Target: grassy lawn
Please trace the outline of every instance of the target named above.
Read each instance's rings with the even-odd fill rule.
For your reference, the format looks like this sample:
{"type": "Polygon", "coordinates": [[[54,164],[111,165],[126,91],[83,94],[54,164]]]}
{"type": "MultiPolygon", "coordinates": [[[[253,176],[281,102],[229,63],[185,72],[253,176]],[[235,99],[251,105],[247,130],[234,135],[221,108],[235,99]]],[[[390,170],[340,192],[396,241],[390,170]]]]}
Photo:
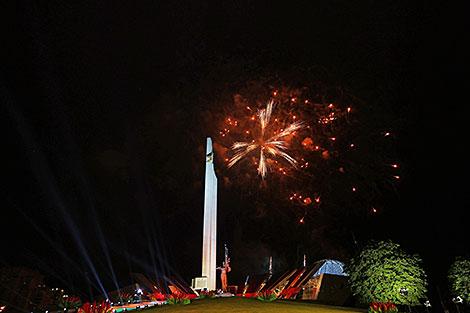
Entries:
{"type": "Polygon", "coordinates": [[[280,313],[284,312],[289,313],[313,312],[318,313],[351,313],[364,312],[359,309],[347,308],[330,306],[308,303],[289,301],[277,301],[269,303],[265,303],[255,299],[237,298],[226,298],[210,299],[194,300],[190,305],[165,305],[162,307],[149,310],[146,310],[146,312],[156,313],[163,312],[175,313],[180,312],[223,313],[227,312],[236,313],[246,312],[267,313],[280,313]]]}

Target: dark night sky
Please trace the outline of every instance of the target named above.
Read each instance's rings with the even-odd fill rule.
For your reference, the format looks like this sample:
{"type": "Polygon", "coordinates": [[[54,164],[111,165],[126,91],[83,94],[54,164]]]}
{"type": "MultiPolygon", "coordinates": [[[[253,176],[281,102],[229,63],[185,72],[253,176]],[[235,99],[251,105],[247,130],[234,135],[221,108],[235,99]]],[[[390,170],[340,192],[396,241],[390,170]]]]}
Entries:
{"type": "MultiPolygon", "coordinates": [[[[390,197],[384,214],[365,222],[361,230],[357,230],[359,240],[390,238],[422,256],[432,279],[440,284],[454,255],[469,254],[467,210],[469,202],[466,180],[469,170],[466,148],[467,125],[468,51],[465,44],[468,21],[464,17],[465,7],[445,2],[375,1],[335,1],[274,4],[269,1],[213,1],[129,2],[124,4],[48,2],[34,3],[19,1],[6,9],[8,16],[2,48],[1,89],[3,140],[1,265],[22,265],[37,269],[46,275],[51,283],[86,293],[83,271],[93,280],[89,264],[95,267],[106,289],[114,290],[105,251],[109,251],[109,257],[119,281],[125,285],[129,271],[151,272],[176,272],[188,281],[199,272],[202,212],[203,146],[210,125],[201,125],[201,114],[209,105],[203,101],[210,76],[221,87],[224,81],[233,81],[238,73],[275,71],[282,68],[318,66],[327,69],[337,83],[347,87],[360,97],[370,102],[380,96],[383,103],[403,125],[398,133],[398,154],[405,171],[397,195],[390,197]]],[[[240,235],[230,227],[233,216],[224,211],[224,205],[251,206],[227,191],[221,191],[219,236],[231,242],[240,235]]],[[[248,243],[241,254],[256,250],[259,244],[254,237],[241,240],[248,243]]],[[[285,257],[294,265],[296,244],[292,242],[293,255],[285,257]]],[[[256,271],[251,265],[239,261],[239,268],[256,271]]],[[[328,257],[331,251],[320,251],[318,257],[328,257]]],[[[282,254],[278,248],[270,247],[274,253],[282,254]]]]}

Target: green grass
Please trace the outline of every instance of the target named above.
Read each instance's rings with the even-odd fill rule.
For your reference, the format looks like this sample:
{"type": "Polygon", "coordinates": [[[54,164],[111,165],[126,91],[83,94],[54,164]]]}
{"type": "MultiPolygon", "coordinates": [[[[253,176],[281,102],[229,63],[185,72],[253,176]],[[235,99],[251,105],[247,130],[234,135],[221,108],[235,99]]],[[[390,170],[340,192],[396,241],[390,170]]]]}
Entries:
{"type": "Polygon", "coordinates": [[[330,306],[295,301],[285,301],[279,300],[271,303],[267,303],[254,299],[237,298],[226,298],[210,299],[194,300],[190,305],[165,305],[158,308],[146,310],[145,312],[152,313],[166,312],[171,313],[185,312],[202,313],[240,313],[244,312],[269,313],[300,313],[304,312],[325,313],[349,313],[366,312],[359,309],[330,306]]]}

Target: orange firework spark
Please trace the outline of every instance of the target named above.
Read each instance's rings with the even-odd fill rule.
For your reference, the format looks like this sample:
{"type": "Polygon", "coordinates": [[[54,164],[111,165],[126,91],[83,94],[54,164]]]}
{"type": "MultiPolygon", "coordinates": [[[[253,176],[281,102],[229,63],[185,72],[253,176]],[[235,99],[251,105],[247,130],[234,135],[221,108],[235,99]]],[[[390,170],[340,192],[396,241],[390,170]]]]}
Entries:
{"type": "MultiPolygon", "coordinates": [[[[266,135],[266,131],[271,119],[272,112],[274,108],[274,103],[271,99],[267,104],[266,108],[262,109],[258,112],[258,118],[260,130],[260,136],[256,140],[233,143],[231,148],[234,153],[227,166],[231,167],[255,150],[259,150],[259,160],[257,169],[258,173],[262,178],[266,177],[268,169],[268,162],[269,156],[276,158],[277,157],[284,159],[290,164],[295,167],[298,164],[296,160],[286,152],[288,145],[284,139],[303,127],[303,123],[299,121],[293,123],[271,136],[266,135]]],[[[248,129],[245,133],[249,134],[248,129]]]]}

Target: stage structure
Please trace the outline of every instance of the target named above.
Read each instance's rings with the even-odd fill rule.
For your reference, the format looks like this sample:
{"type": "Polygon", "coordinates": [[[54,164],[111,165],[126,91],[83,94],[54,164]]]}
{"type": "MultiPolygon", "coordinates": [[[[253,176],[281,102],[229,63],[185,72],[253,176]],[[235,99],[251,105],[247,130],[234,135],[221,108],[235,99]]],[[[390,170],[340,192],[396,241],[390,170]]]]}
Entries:
{"type": "Polygon", "coordinates": [[[217,214],[217,179],[214,168],[214,155],[211,138],[208,137],[206,144],[206,160],[205,183],[204,208],[203,231],[202,262],[202,277],[193,279],[193,288],[198,289],[216,290],[216,258],[217,214]]]}

